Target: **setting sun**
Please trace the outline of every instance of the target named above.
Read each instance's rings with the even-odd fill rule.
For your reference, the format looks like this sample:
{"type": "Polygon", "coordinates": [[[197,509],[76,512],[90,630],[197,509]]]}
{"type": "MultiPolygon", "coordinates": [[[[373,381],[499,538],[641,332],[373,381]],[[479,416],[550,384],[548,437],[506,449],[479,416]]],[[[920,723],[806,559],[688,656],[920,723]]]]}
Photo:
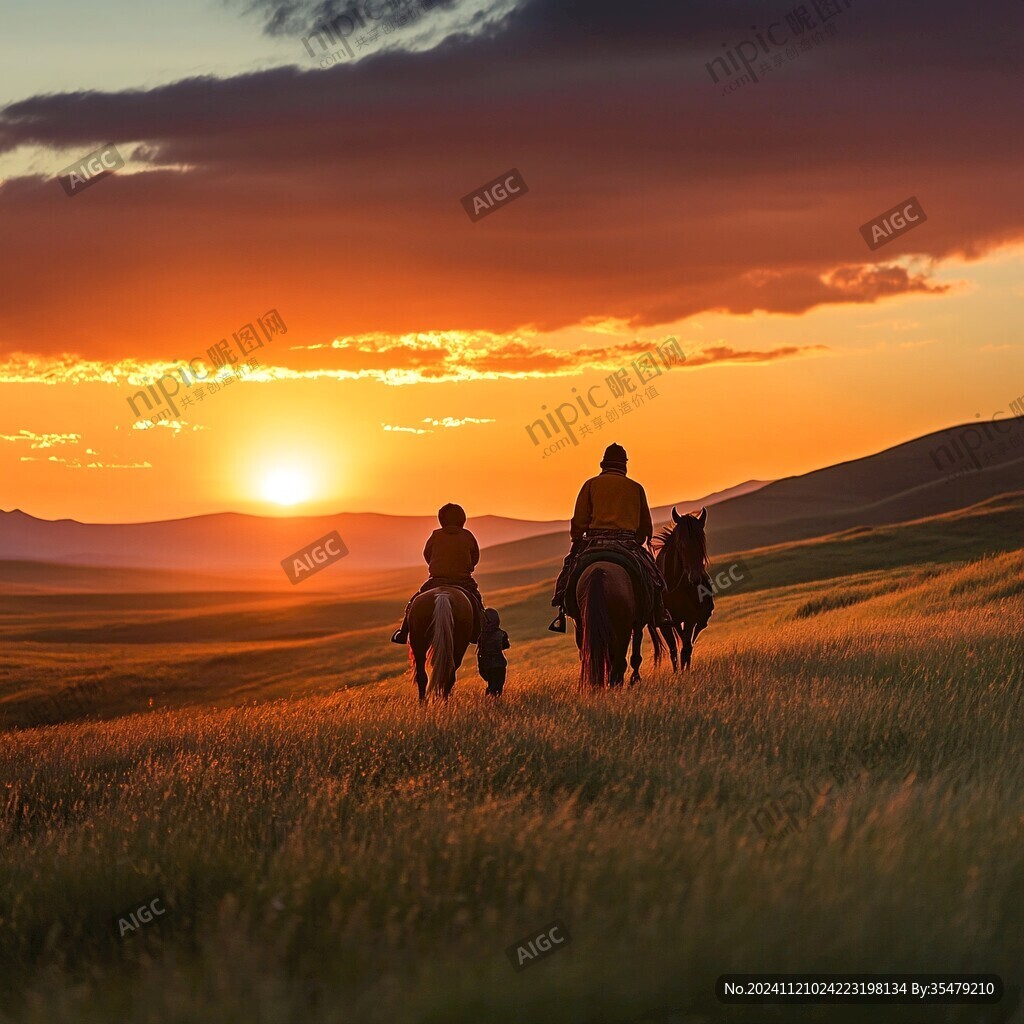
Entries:
{"type": "Polygon", "coordinates": [[[261,495],[265,500],[284,506],[291,506],[309,499],[311,489],[310,482],[307,474],[301,470],[291,467],[274,469],[264,476],[261,486],[261,495]]]}

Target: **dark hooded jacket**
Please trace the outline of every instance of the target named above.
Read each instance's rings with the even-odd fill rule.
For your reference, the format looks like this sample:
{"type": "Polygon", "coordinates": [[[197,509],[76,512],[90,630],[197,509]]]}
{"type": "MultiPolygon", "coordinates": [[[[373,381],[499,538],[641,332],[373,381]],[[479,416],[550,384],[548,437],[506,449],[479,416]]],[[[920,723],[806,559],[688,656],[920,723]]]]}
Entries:
{"type": "Polygon", "coordinates": [[[439,519],[442,524],[441,528],[433,531],[424,548],[423,556],[428,565],[430,576],[448,579],[471,577],[480,557],[479,547],[475,536],[465,528],[466,517],[464,512],[458,505],[446,505],[440,510],[439,519]]]}
{"type": "Polygon", "coordinates": [[[503,666],[507,664],[503,651],[509,649],[510,645],[508,634],[500,628],[498,613],[493,609],[487,609],[485,616],[485,624],[478,639],[478,662],[481,668],[503,666]]]}

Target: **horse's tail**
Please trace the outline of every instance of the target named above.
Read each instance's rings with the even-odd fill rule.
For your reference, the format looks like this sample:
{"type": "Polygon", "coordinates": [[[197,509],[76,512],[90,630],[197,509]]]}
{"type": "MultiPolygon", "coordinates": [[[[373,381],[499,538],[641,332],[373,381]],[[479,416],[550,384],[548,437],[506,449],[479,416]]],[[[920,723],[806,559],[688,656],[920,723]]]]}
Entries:
{"type": "Polygon", "coordinates": [[[607,575],[603,569],[597,568],[591,572],[583,597],[581,610],[582,630],[581,657],[581,682],[602,688],[611,674],[612,624],[604,588],[607,575]]]}
{"type": "Polygon", "coordinates": [[[449,595],[442,590],[435,597],[431,626],[431,642],[429,651],[430,669],[428,678],[427,693],[438,691],[443,692],[447,680],[454,669],[454,625],[453,612],[449,595]]]}

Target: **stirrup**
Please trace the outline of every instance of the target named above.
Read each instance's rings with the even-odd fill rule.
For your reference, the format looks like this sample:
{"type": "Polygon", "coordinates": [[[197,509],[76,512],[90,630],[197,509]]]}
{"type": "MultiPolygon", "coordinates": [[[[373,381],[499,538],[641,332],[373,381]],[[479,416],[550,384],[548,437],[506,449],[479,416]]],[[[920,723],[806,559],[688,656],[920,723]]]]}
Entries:
{"type": "Polygon", "coordinates": [[[548,630],[557,633],[565,634],[566,630],[566,617],[564,611],[558,614],[548,627],[548,630]]]}

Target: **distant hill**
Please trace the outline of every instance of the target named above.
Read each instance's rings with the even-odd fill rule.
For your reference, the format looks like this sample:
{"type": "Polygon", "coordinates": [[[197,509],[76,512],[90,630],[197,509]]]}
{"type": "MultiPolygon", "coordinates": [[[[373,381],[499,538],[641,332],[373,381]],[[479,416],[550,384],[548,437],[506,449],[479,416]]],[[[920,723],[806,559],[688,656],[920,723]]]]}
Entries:
{"type": "MultiPolygon", "coordinates": [[[[709,508],[732,498],[752,493],[768,485],[771,481],[751,480],[738,485],[715,492],[700,498],[690,499],[683,499],[670,504],[652,507],[652,516],[656,522],[666,521],[670,518],[672,508],[677,507],[682,511],[698,510],[702,505],[709,508]]],[[[567,519],[562,525],[563,530],[567,530],[569,524],[567,519]]]]}
{"type": "MultiPolygon", "coordinates": [[[[984,440],[982,428],[969,424],[926,435],[866,457],[767,484],[754,491],[718,502],[709,515],[707,533],[712,556],[830,534],[853,527],[894,524],[962,509],[1001,495],[1024,490],[1024,417],[998,421],[1006,431],[1001,451],[996,440],[977,450],[980,467],[976,468],[963,447],[964,431],[973,430],[984,440]]],[[[566,548],[564,533],[532,537],[492,548],[487,563],[488,571],[521,571],[554,563],[564,556],[566,548]]],[[[656,521],[669,521],[670,507],[656,521]]],[[[691,511],[691,505],[679,504],[680,511],[691,511]]]]}
{"type": "MultiPolygon", "coordinates": [[[[396,516],[373,513],[347,513],[317,517],[275,518],[226,513],[159,522],[122,524],[88,524],[69,519],[48,522],[17,510],[0,513],[0,562],[11,562],[0,570],[0,584],[16,585],[20,590],[53,587],[78,588],[82,573],[60,581],[59,565],[129,570],[132,575],[93,574],[94,588],[104,590],[121,583],[127,590],[191,589],[203,581],[153,576],[153,572],[208,575],[207,587],[225,578],[257,574],[273,582],[283,577],[280,560],[335,529],[341,534],[350,552],[341,564],[346,576],[361,571],[421,566],[424,541],[438,523],[433,516],[396,516]],[[51,568],[34,571],[27,563],[45,563],[51,568]]],[[[487,515],[470,519],[469,524],[483,548],[543,534],[566,535],[568,521],[529,521],[487,515]]],[[[714,504],[765,485],[762,481],[750,481],[733,488],[684,502],[686,507],[714,504]]],[[[310,579],[327,586],[337,572],[310,579]]]]}
{"type": "Polygon", "coordinates": [[[849,461],[803,475],[782,479],[755,492],[720,503],[708,520],[708,540],[713,552],[729,552],[818,536],[857,526],[870,526],[899,523],[965,508],[994,497],[1024,489],[1024,417],[998,421],[1008,432],[1001,437],[991,430],[993,439],[977,450],[978,468],[967,456],[963,442],[965,431],[974,431],[984,442],[980,425],[967,424],[926,435],[864,458],[849,461]]]}
{"type": "MultiPolygon", "coordinates": [[[[17,510],[0,513],[0,559],[34,560],[82,565],[161,569],[205,573],[281,572],[280,560],[335,529],[340,532],[350,552],[344,563],[347,568],[384,568],[409,565],[419,560],[426,536],[438,525],[433,517],[351,513],[313,517],[263,517],[234,513],[223,513],[148,523],[88,524],[69,519],[55,521],[41,520],[17,510]]],[[[559,529],[559,522],[531,522],[484,515],[471,524],[482,543],[497,543],[559,529]]]]}
{"type": "MultiPolygon", "coordinates": [[[[17,510],[0,513],[0,561],[20,563],[0,568],[0,583],[8,592],[89,587],[89,575],[61,580],[60,565],[130,570],[130,577],[99,573],[90,576],[95,589],[186,589],[223,587],[246,577],[268,586],[287,586],[280,561],[333,529],[340,532],[351,553],[337,567],[311,578],[302,588],[346,588],[384,569],[399,572],[396,580],[421,573],[421,546],[437,522],[432,516],[394,516],[372,513],[345,513],[321,517],[271,518],[225,513],[155,523],[85,524],[71,520],[45,521],[17,510]],[[207,577],[203,580],[172,577],[175,573],[207,577]]],[[[946,513],[1024,488],[1024,417],[999,421],[1000,433],[990,424],[968,424],[936,432],[869,456],[774,482],[751,481],[708,496],[676,502],[681,511],[709,506],[708,539],[713,556],[809,538],[860,526],[886,525],[946,513]]],[[[567,521],[529,521],[483,515],[468,522],[487,554],[482,564],[482,574],[500,573],[509,586],[517,577],[525,583],[558,562],[566,551],[567,521]]],[[[656,522],[668,522],[672,505],[654,509],[656,522]]]]}

